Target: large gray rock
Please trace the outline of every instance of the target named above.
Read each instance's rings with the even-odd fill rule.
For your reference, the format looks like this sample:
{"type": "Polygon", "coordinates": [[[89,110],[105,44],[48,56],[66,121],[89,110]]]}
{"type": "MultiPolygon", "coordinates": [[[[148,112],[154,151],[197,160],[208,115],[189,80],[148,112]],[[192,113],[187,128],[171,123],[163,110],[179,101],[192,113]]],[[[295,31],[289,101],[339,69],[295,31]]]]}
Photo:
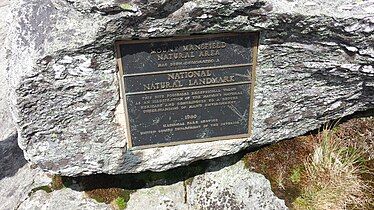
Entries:
{"type": "Polygon", "coordinates": [[[212,171],[196,176],[187,187],[187,197],[189,205],[192,209],[217,210],[269,210],[286,210],[285,202],[276,197],[271,190],[270,183],[263,175],[248,171],[245,167],[243,162],[239,160],[239,162],[231,166],[216,171],[218,163],[213,167],[207,169],[212,171]]]}
{"type": "Polygon", "coordinates": [[[188,210],[189,206],[185,199],[186,192],[185,190],[185,186],[183,182],[179,182],[171,185],[163,186],[156,186],[149,188],[142,189],[138,190],[130,195],[130,199],[127,204],[127,208],[125,209],[132,210],[142,210],[146,209],[155,210],[172,210],[176,209],[181,210],[188,210]]]}
{"type": "Polygon", "coordinates": [[[8,73],[12,108],[19,134],[19,143],[25,152],[26,159],[51,172],[66,175],[77,175],[97,173],[108,173],[112,174],[145,171],[145,170],[160,171],[187,164],[200,159],[207,159],[235,153],[248,147],[270,143],[299,135],[316,128],[326,121],[374,107],[374,66],[373,33],[374,27],[373,0],[365,1],[338,0],[333,2],[321,0],[252,0],[244,1],[222,0],[200,0],[131,1],[121,8],[117,6],[123,1],[83,0],[58,1],[54,0],[17,0],[12,2],[12,21],[7,43],[9,52],[8,73]],[[253,136],[248,139],[237,139],[132,151],[126,149],[125,127],[119,121],[123,109],[120,103],[119,89],[114,54],[114,40],[135,37],[154,37],[180,35],[191,33],[220,32],[226,31],[261,31],[254,102],[253,136]]]}
{"type": "MultiPolygon", "coordinates": [[[[133,193],[127,205],[127,209],[132,210],[145,210],[163,210],[168,209],[172,210],[221,209],[236,209],[240,207],[242,209],[285,209],[284,202],[275,197],[271,192],[269,182],[261,175],[249,172],[244,168],[241,162],[221,170],[215,167],[209,169],[217,172],[209,172],[206,174],[197,176],[194,180],[187,185],[182,181],[174,184],[163,186],[155,186],[150,188],[140,189],[133,193]],[[212,196],[207,197],[206,191],[212,192],[212,196]],[[205,186],[213,186],[217,189],[209,188],[205,188],[205,186]]],[[[7,86],[1,86],[0,91],[0,166],[0,209],[5,210],[37,210],[41,209],[52,210],[82,210],[89,209],[106,210],[113,209],[111,205],[99,203],[87,197],[84,192],[78,192],[67,188],[49,193],[42,190],[34,191],[40,187],[51,184],[51,178],[40,169],[33,166],[24,159],[23,152],[17,145],[17,134],[14,133],[12,121],[8,109],[7,100],[7,86]]],[[[6,71],[5,66],[5,53],[1,48],[0,53],[0,85],[5,85],[7,80],[4,76],[6,71]]],[[[1,44],[5,37],[7,27],[3,27],[5,18],[0,20],[0,40],[1,44]]],[[[3,2],[0,0],[0,14],[7,14],[7,6],[1,7],[3,2]]]]}

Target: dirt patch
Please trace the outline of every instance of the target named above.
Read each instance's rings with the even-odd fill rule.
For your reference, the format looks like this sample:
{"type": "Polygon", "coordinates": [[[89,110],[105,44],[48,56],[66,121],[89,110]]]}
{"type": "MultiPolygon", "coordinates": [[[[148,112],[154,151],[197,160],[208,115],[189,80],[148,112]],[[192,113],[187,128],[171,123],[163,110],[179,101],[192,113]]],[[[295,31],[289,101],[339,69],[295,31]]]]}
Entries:
{"type": "Polygon", "coordinates": [[[252,153],[247,154],[244,158],[246,165],[250,170],[263,174],[271,183],[272,189],[278,197],[285,200],[287,206],[291,206],[292,202],[300,195],[300,188],[299,184],[300,180],[300,174],[305,160],[313,150],[314,142],[313,136],[306,136],[302,137],[298,137],[290,140],[283,141],[273,145],[263,148],[252,153]]]}
{"type": "Polygon", "coordinates": [[[109,204],[119,197],[124,197],[128,198],[127,201],[129,200],[130,194],[133,191],[128,191],[123,189],[117,188],[110,188],[106,189],[96,189],[90,190],[85,192],[89,197],[95,199],[96,201],[109,204]]]}

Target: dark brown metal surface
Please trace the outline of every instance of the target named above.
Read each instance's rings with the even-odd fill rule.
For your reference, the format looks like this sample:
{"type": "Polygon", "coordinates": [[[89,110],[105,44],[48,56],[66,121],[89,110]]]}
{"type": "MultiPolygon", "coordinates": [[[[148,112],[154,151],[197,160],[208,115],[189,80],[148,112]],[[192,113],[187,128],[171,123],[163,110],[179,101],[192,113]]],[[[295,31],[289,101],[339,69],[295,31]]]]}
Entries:
{"type": "Polygon", "coordinates": [[[220,34],[158,39],[120,41],[116,43],[118,63],[120,68],[122,95],[124,100],[129,142],[129,148],[142,148],[172,145],[186,143],[249,137],[251,132],[253,97],[253,87],[255,75],[255,60],[257,49],[257,35],[250,33],[236,33],[234,34],[220,34]]]}

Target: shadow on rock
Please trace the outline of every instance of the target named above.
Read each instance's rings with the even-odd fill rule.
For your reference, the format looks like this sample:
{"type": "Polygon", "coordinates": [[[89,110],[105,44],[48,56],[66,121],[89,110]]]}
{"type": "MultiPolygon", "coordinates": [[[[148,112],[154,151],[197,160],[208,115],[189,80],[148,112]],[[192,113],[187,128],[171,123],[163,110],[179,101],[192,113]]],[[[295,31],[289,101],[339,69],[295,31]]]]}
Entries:
{"type": "Polygon", "coordinates": [[[0,169],[1,167],[0,175],[0,180],[6,177],[11,177],[15,175],[19,169],[23,167],[27,162],[24,157],[23,152],[19,147],[17,143],[17,134],[14,134],[1,141],[0,142],[0,169]]]}
{"type": "Polygon", "coordinates": [[[341,124],[350,120],[359,118],[374,117],[374,108],[373,108],[366,110],[362,111],[358,111],[350,115],[346,116],[342,118],[341,119],[338,123],[339,124],[341,124]]]}
{"type": "Polygon", "coordinates": [[[245,152],[242,152],[237,154],[222,157],[209,160],[203,160],[195,162],[187,166],[178,167],[167,171],[159,172],[145,172],[133,174],[114,175],[100,174],[77,177],[62,177],[62,181],[64,185],[74,190],[81,191],[87,191],[97,189],[119,188],[129,190],[134,190],[153,187],[159,185],[171,185],[183,181],[187,181],[195,176],[210,172],[216,171],[234,164],[241,160],[245,152]]]}

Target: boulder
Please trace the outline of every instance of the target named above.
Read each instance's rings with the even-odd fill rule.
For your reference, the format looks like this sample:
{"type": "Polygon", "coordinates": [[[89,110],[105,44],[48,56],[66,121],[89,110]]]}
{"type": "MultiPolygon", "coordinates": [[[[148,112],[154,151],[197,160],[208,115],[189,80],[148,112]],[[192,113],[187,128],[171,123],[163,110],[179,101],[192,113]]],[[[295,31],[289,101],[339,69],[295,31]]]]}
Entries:
{"type": "Polygon", "coordinates": [[[176,209],[181,210],[188,210],[189,205],[187,203],[185,199],[186,192],[183,182],[179,182],[174,184],[163,186],[156,186],[149,188],[140,189],[136,191],[130,195],[130,199],[127,203],[127,209],[132,210],[142,210],[146,209],[159,210],[172,210],[176,209]]]}
{"type": "Polygon", "coordinates": [[[266,210],[287,210],[287,208],[284,201],[276,197],[271,190],[270,182],[262,175],[252,172],[245,168],[245,166],[242,160],[233,165],[225,167],[221,169],[217,170],[218,167],[223,167],[218,163],[213,164],[213,167],[210,167],[206,173],[197,176],[188,181],[186,198],[189,204],[192,209],[204,209],[215,210],[222,209],[239,210],[243,209],[250,210],[255,210],[259,209],[266,210]]]}
{"type": "Polygon", "coordinates": [[[18,140],[27,160],[52,173],[73,176],[100,173],[116,174],[146,171],[161,171],[188,164],[194,161],[228,155],[250,147],[267,144],[300,135],[319,127],[322,123],[374,107],[374,57],[373,42],[374,32],[373,1],[361,1],[339,0],[333,2],[320,0],[251,0],[245,1],[223,0],[219,1],[207,0],[124,1],[82,0],[59,1],[55,0],[17,0],[11,2],[12,20],[9,25],[9,35],[6,40],[8,52],[7,73],[11,107],[19,135],[18,140]],[[253,134],[250,138],[237,139],[136,150],[127,150],[126,128],[120,120],[124,110],[121,103],[113,43],[120,39],[159,37],[205,33],[234,32],[238,31],[260,32],[256,82],[254,93],[253,134]]]}

